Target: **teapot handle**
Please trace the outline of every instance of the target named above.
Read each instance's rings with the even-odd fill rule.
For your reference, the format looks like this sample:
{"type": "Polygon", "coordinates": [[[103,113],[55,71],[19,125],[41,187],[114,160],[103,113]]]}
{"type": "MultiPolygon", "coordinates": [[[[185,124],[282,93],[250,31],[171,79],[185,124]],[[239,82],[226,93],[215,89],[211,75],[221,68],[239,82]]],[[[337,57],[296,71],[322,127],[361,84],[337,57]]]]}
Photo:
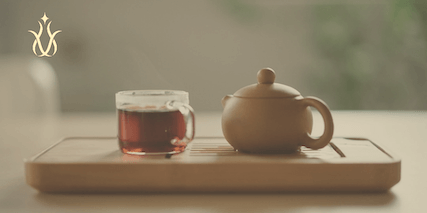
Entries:
{"type": "Polygon", "coordinates": [[[301,100],[307,107],[311,106],[317,109],[321,114],[324,121],[324,130],[323,135],[316,139],[312,138],[308,132],[305,140],[302,145],[306,146],[308,148],[315,149],[319,149],[324,147],[329,144],[330,140],[332,139],[334,130],[334,126],[332,116],[330,111],[329,108],[325,102],[318,98],[314,97],[305,97],[305,98],[301,100]]]}

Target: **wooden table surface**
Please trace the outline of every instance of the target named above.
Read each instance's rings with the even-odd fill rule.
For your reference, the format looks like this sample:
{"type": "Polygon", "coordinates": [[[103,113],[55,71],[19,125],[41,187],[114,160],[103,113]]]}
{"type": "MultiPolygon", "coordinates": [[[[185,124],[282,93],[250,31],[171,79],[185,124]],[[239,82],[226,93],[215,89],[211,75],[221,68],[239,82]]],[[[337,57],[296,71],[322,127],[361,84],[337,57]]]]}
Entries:
{"type": "MultiPolygon", "coordinates": [[[[383,111],[333,111],[335,126],[335,136],[360,136],[369,138],[389,148],[400,156],[402,160],[402,180],[388,192],[379,194],[297,194],[293,193],[253,194],[111,194],[48,194],[40,193],[28,186],[25,182],[23,159],[33,156],[64,136],[115,136],[117,131],[116,117],[114,113],[106,114],[83,113],[75,114],[65,114],[58,117],[17,116],[8,118],[1,118],[0,123],[0,212],[135,212],[258,212],[426,212],[425,208],[427,187],[427,174],[426,170],[427,156],[427,140],[425,134],[427,130],[427,112],[383,111]]],[[[201,112],[196,114],[196,135],[203,136],[222,136],[220,118],[220,112],[201,112]]],[[[319,135],[322,131],[322,122],[319,113],[314,113],[315,125],[313,135],[319,135]]]]}

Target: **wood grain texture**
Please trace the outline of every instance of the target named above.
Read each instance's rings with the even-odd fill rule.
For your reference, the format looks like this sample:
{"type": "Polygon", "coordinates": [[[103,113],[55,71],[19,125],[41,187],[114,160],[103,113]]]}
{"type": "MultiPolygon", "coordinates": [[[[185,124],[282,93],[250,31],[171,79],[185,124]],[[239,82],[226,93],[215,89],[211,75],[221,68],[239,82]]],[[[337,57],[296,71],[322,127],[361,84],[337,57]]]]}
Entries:
{"type": "Polygon", "coordinates": [[[321,192],[379,192],[387,190],[400,181],[400,159],[388,150],[364,139],[354,139],[334,138],[331,145],[319,150],[302,149],[299,153],[283,155],[258,155],[241,153],[236,151],[222,138],[196,138],[185,152],[168,158],[164,156],[139,156],[122,154],[118,149],[117,139],[112,137],[106,138],[66,138],[32,158],[25,161],[26,180],[29,185],[43,192],[77,192],[81,193],[110,192],[321,192]]]}

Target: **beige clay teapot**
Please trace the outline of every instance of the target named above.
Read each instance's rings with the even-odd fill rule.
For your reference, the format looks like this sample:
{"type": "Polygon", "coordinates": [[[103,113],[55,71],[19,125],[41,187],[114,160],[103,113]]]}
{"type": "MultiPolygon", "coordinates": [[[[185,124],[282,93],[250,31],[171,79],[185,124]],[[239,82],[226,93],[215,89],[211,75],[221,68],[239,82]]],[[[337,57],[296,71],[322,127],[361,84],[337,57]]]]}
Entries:
{"type": "Polygon", "coordinates": [[[325,147],[330,141],[333,135],[334,126],[332,117],[328,106],[320,99],[313,97],[302,97],[298,91],[291,87],[282,84],[274,83],[275,77],[275,73],[271,68],[266,68],[259,71],[257,75],[258,83],[241,88],[232,95],[225,96],[222,100],[223,109],[222,120],[222,129],[226,140],[236,149],[241,152],[258,153],[290,153],[298,151],[301,145],[312,149],[319,149],[325,147]],[[309,106],[315,107],[322,115],[324,122],[324,130],[323,134],[319,139],[315,139],[310,136],[312,129],[312,114],[309,106]]]}

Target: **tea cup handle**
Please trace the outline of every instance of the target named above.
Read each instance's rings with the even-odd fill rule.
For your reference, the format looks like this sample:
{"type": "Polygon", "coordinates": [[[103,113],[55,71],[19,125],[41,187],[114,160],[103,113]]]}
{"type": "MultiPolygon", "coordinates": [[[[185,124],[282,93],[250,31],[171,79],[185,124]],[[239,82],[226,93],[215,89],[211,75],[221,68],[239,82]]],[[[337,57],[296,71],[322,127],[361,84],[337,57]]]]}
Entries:
{"type": "Polygon", "coordinates": [[[329,143],[333,136],[334,128],[334,126],[332,116],[330,111],[329,108],[325,102],[318,98],[314,97],[306,97],[301,100],[307,107],[311,106],[317,109],[320,113],[321,114],[324,121],[324,130],[323,135],[316,139],[312,138],[308,132],[306,138],[302,144],[308,148],[315,149],[319,149],[325,147],[329,143]]]}
{"type": "Polygon", "coordinates": [[[167,108],[178,109],[182,115],[183,115],[186,126],[186,132],[184,136],[185,142],[187,143],[191,142],[194,138],[195,134],[195,117],[193,108],[189,105],[178,101],[170,101],[166,103],[167,108]]]}

